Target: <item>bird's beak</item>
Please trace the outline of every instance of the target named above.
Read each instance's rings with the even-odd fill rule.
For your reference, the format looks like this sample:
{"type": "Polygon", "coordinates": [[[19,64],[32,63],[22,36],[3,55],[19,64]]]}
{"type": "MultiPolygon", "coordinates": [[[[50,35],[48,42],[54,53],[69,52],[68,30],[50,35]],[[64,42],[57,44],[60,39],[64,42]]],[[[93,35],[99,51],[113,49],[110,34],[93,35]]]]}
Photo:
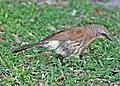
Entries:
{"type": "Polygon", "coordinates": [[[107,35],[106,38],[111,41],[112,41],[112,37],[109,35],[107,35]]]}
{"type": "Polygon", "coordinates": [[[113,41],[111,36],[109,35],[108,34],[106,38],[111,41],[113,41]]]}
{"type": "Polygon", "coordinates": [[[103,36],[109,40],[112,41],[112,37],[108,34],[102,34],[102,36],[103,36]]]}

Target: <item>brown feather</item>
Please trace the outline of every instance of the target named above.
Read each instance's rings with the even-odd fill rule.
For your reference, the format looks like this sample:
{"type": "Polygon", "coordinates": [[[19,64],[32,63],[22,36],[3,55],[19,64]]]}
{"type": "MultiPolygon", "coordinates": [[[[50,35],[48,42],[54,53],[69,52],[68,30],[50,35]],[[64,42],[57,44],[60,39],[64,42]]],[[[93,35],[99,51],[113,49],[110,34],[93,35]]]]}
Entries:
{"type": "MultiPolygon", "coordinates": [[[[45,42],[50,41],[59,41],[60,43],[61,44],[57,45],[59,47],[57,47],[53,50],[57,51],[55,52],[61,54],[65,56],[67,56],[64,54],[68,53],[66,54],[73,54],[71,53],[77,54],[81,54],[83,51],[88,45],[90,43],[94,40],[100,36],[102,35],[98,33],[97,30],[102,32],[103,31],[107,33],[108,31],[103,26],[97,25],[89,25],[85,27],[79,27],[70,29],[66,29],[53,34],[53,35],[50,36],[44,39],[37,43],[24,45],[18,48],[14,49],[13,50],[12,52],[14,53],[19,52],[28,48],[39,45],[39,46],[43,46],[45,42]]],[[[57,43],[59,42],[55,42],[55,44],[57,43]]],[[[55,46],[54,44],[53,46],[55,46]]]]}
{"type": "Polygon", "coordinates": [[[40,45],[41,41],[43,44],[43,42],[53,40],[65,41],[70,40],[74,40],[84,37],[86,34],[88,30],[89,32],[89,28],[81,27],[76,27],[78,28],[70,29],[66,29],[53,34],[50,36],[44,39],[39,42],[31,44],[27,44],[17,48],[13,49],[12,52],[15,53],[19,52],[28,48],[34,47],[35,46],[40,45]]]}
{"type": "Polygon", "coordinates": [[[67,40],[75,40],[75,39],[83,36],[87,34],[85,34],[87,30],[87,29],[90,30],[88,28],[80,27],[76,27],[78,28],[64,30],[58,32],[54,34],[49,37],[48,37],[41,41],[45,41],[56,40],[64,41],[67,40]]]}

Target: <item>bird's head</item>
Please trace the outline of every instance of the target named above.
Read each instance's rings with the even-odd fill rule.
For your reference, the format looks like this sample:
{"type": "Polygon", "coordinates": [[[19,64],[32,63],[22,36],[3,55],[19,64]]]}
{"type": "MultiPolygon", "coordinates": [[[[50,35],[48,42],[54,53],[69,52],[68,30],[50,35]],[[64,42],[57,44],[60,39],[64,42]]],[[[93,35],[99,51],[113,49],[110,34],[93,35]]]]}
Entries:
{"type": "Polygon", "coordinates": [[[96,35],[97,36],[101,38],[102,37],[106,38],[111,41],[112,41],[112,39],[109,32],[108,31],[104,26],[96,25],[94,25],[94,27],[96,35]]]}

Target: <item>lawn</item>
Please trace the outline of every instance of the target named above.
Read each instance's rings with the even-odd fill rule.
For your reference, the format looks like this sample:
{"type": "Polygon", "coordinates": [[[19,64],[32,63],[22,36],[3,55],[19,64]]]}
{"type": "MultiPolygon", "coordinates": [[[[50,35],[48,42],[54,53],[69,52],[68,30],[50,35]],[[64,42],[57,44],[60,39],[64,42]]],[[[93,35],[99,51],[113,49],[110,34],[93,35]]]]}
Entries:
{"type": "Polygon", "coordinates": [[[42,5],[34,4],[34,2],[21,0],[17,0],[19,1],[13,0],[1,0],[0,3],[0,86],[57,86],[109,86],[112,84],[120,85],[120,34],[120,8],[109,8],[105,9],[105,7],[101,5],[94,6],[96,5],[89,4],[88,0],[68,0],[70,6],[62,6],[60,7],[52,5],[42,5]],[[19,46],[24,43],[32,43],[37,42],[54,33],[64,28],[83,26],[90,24],[95,24],[104,25],[110,31],[113,41],[111,42],[105,39],[98,39],[92,42],[89,46],[88,52],[79,58],[71,57],[70,56],[63,59],[64,64],[62,64],[60,60],[55,58],[53,58],[57,55],[53,52],[51,56],[50,54],[46,55],[46,54],[51,52],[44,48],[36,47],[15,54],[11,53],[11,49],[19,46]],[[37,53],[38,50],[43,51],[42,53],[37,53]]]}

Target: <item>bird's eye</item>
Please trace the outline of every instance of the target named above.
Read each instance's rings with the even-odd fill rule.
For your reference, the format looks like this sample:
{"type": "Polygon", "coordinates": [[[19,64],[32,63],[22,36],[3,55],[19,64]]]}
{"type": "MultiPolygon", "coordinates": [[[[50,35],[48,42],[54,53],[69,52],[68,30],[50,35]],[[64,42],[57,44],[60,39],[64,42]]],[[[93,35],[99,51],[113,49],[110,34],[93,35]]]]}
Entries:
{"type": "Polygon", "coordinates": [[[101,35],[106,37],[108,35],[105,33],[101,33],[101,35]]]}
{"type": "Polygon", "coordinates": [[[43,44],[48,44],[50,42],[47,41],[43,44]]]}

